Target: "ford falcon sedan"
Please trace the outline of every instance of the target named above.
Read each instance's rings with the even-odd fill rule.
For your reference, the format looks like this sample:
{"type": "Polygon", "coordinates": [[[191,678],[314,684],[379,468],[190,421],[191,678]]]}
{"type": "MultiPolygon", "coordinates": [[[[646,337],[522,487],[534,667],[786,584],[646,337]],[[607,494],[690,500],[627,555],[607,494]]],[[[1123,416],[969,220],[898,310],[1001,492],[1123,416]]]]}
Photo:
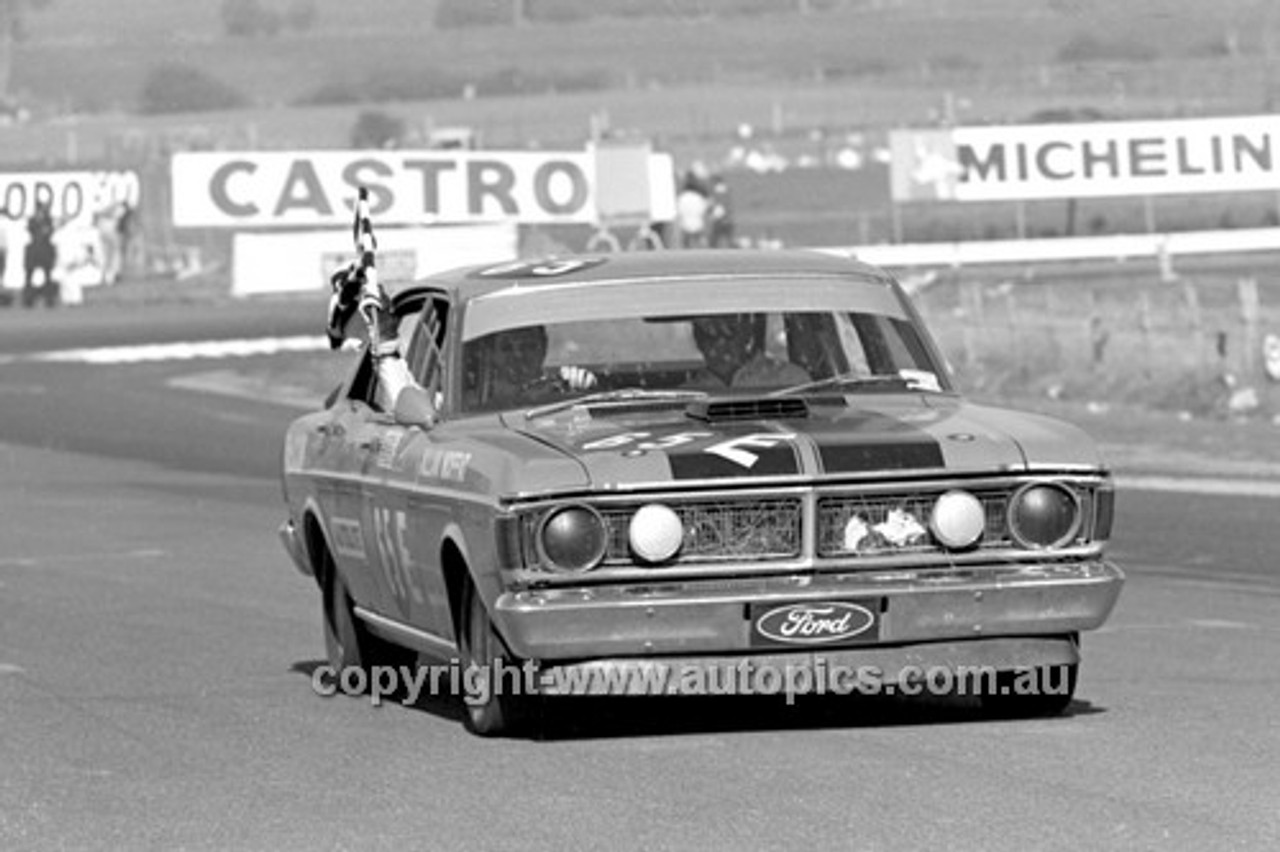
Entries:
{"type": "Polygon", "coordinates": [[[549,695],[653,692],[654,673],[780,671],[853,672],[887,692],[943,670],[992,672],[978,695],[981,707],[1000,714],[1057,714],[1069,706],[1076,686],[1081,633],[1102,625],[1118,599],[1124,575],[1103,553],[1113,525],[1114,483],[1092,440],[1067,422],[966,402],[906,293],[888,273],[853,260],[804,251],[683,251],[560,257],[467,268],[396,288],[391,306],[420,405],[377,409],[376,372],[367,347],[323,408],[292,422],[283,441],[283,483],[288,515],[280,534],[295,564],[318,585],[330,666],[345,670],[423,661],[537,674],[503,679],[465,701],[468,729],[487,736],[516,730],[549,695]]]}

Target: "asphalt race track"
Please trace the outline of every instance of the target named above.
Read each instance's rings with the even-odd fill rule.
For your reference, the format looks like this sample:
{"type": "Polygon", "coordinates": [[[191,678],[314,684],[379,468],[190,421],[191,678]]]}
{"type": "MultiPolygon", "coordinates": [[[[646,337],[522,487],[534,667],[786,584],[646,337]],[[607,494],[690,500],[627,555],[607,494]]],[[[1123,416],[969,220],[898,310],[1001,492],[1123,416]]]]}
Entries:
{"type": "Polygon", "coordinates": [[[224,309],[85,312],[0,316],[0,849],[959,849],[1280,849],[1280,728],[1273,717],[1280,694],[1280,541],[1276,498],[1122,490],[1113,553],[1131,579],[1104,630],[1086,636],[1078,697],[1066,717],[1045,720],[988,721],[955,699],[850,698],[803,702],[709,699],[598,702],[566,707],[542,740],[481,740],[464,732],[454,703],[438,698],[412,708],[312,693],[311,674],[323,657],[318,595],[289,562],[274,534],[282,515],[276,471],[281,431],[297,409],[176,389],[170,380],[210,364],[166,361],[111,366],[31,360],[33,351],[134,342],[314,333],[319,326],[314,307],[285,302],[224,309]]]}

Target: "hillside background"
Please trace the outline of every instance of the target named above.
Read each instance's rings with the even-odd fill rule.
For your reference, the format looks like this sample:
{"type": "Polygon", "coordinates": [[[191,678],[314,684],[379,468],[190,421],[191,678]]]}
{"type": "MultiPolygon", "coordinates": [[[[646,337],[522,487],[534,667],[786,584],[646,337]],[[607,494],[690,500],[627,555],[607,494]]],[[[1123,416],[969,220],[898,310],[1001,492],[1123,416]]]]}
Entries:
{"type": "MultiPolygon", "coordinates": [[[[24,17],[13,88],[80,109],[131,109],[138,105],[141,81],[155,65],[180,61],[208,72],[262,105],[299,103],[330,87],[345,88],[381,76],[390,89],[429,91],[451,81],[478,82],[507,70],[549,84],[621,87],[740,81],[773,83],[912,76],[936,90],[951,78],[988,74],[1014,83],[1026,74],[1048,74],[1044,88],[1054,89],[1053,66],[1108,60],[1156,64],[1232,58],[1241,71],[1249,58],[1273,53],[1278,14],[1270,0],[1130,0],[1120,3],[1097,0],[523,0],[214,0],[45,0],[24,17]],[[523,9],[523,26],[512,26],[513,9],[523,9]]],[[[1187,90],[1189,99],[1208,93],[1187,90]]]]}
{"type": "MultiPolygon", "coordinates": [[[[187,105],[156,99],[156,84],[185,70],[218,87],[244,114],[232,119],[278,126],[253,112],[362,103],[398,104],[418,118],[477,123],[494,145],[552,144],[581,139],[589,112],[607,110],[615,126],[676,138],[730,132],[742,122],[776,130],[819,127],[870,128],[953,120],[969,123],[1020,121],[1055,111],[1122,117],[1190,115],[1271,110],[1280,97],[1275,63],[1280,34],[1280,4],[1267,0],[847,0],[268,0],[3,0],[29,6],[12,47],[10,93],[36,116],[61,119],[185,112],[205,107],[193,86],[187,105]],[[549,94],[567,101],[562,109],[540,97],[539,110],[486,109],[482,101],[549,94]]],[[[321,135],[305,124],[298,132],[321,135]]]]}

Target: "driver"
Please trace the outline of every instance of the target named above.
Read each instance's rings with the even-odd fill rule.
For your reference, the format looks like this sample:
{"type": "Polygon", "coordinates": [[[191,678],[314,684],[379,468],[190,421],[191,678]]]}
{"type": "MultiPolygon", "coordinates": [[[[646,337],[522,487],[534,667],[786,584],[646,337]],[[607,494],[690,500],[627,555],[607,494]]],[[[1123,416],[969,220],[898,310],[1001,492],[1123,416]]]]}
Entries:
{"type": "Polygon", "coordinates": [[[764,351],[757,329],[757,321],[750,314],[728,314],[699,317],[692,321],[693,339],[703,356],[705,365],[691,380],[690,386],[698,389],[711,390],[722,388],[755,388],[787,386],[809,382],[811,378],[807,371],[791,362],[773,358],[764,351]]]}
{"type": "Polygon", "coordinates": [[[541,326],[529,326],[497,334],[491,342],[493,361],[489,399],[502,406],[544,401],[554,389],[544,375],[544,364],[548,347],[547,331],[541,326]]]}

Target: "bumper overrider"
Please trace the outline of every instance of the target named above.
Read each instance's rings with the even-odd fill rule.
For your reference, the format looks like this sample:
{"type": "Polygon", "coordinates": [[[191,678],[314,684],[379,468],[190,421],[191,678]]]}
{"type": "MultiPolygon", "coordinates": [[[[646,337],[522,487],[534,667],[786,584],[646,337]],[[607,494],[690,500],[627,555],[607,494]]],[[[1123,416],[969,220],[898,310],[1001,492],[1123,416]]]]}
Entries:
{"type": "Polygon", "coordinates": [[[677,582],[508,591],[496,599],[493,616],[514,655],[539,661],[543,667],[641,670],[658,662],[682,667],[814,663],[878,667],[889,680],[906,668],[930,665],[981,666],[1003,669],[1074,664],[1080,659],[1074,635],[1101,626],[1115,605],[1125,577],[1119,568],[1104,559],[1079,562],[984,566],[961,570],[861,572],[811,576],[677,582]]]}
{"type": "Polygon", "coordinates": [[[307,554],[306,548],[299,531],[291,519],[282,522],[278,530],[278,535],[284,548],[299,571],[308,576],[312,576],[313,570],[307,554]]]}

